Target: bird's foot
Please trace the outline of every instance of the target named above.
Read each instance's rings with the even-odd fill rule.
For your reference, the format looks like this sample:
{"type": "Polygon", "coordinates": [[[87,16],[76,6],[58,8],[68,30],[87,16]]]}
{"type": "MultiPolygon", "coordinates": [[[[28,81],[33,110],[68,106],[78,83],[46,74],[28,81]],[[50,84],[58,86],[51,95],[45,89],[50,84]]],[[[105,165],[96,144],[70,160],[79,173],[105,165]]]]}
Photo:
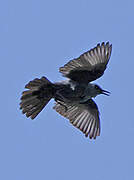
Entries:
{"type": "Polygon", "coordinates": [[[66,105],[57,99],[54,100],[59,104],[64,107],[65,111],[66,113],[68,109],[67,106],[64,106],[66,105]]]}

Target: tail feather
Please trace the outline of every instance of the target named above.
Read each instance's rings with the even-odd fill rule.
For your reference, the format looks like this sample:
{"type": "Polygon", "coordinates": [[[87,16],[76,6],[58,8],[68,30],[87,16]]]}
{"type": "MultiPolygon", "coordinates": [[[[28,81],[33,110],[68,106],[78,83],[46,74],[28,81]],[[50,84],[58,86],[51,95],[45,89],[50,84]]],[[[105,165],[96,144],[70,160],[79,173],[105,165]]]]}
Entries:
{"type": "Polygon", "coordinates": [[[27,84],[26,84],[25,88],[33,90],[34,89],[38,89],[38,88],[42,83],[42,85],[45,84],[43,85],[47,84],[51,84],[51,82],[45,77],[43,77],[40,79],[37,78],[32,81],[31,81],[27,84]]]}
{"type": "Polygon", "coordinates": [[[53,88],[52,83],[45,77],[40,78],[42,79],[37,79],[37,78],[32,81],[29,82],[25,87],[25,88],[29,89],[29,90],[22,92],[22,95],[20,105],[20,109],[22,109],[22,113],[25,114],[26,114],[27,117],[31,117],[31,119],[34,119],[42,110],[47,104],[53,96],[53,88]]]}
{"type": "Polygon", "coordinates": [[[28,91],[23,91],[22,94],[21,100],[26,99],[31,96],[31,95],[33,91],[31,90],[26,90],[28,91]]]}
{"type": "Polygon", "coordinates": [[[28,110],[26,113],[26,116],[29,117],[31,116],[31,119],[34,119],[42,110],[48,102],[48,100],[45,104],[44,101],[42,104],[40,103],[35,106],[33,106],[29,109],[28,110]]]}
{"type": "Polygon", "coordinates": [[[20,106],[21,109],[28,106],[30,104],[35,105],[33,104],[37,105],[35,104],[40,103],[40,100],[36,98],[38,97],[36,96],[30,96],[32,97],[28,97],[27,99],[21,101],[20,106]]]}

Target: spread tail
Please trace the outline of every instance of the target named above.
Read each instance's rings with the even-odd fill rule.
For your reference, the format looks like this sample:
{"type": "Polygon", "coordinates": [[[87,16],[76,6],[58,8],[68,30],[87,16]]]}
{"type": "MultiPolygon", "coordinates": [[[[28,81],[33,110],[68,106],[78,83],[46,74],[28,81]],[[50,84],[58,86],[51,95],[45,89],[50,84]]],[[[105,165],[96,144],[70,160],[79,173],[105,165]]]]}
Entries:
{"type": "Polygon", "coordinates": [[[33,119],[38,115],[51,99],[53,96],[54,91],[53,86],[53,84],[45,77],[43,77],[40,79],[37,78],[29,82],[25,87],[26,88],[30,90],[28,90],[23,92],[22,95],[20,105],[20,109],[22,109],[22,113],[25,114],[26,114],[27,117],[31,117],[31,119],[33,119]]]}

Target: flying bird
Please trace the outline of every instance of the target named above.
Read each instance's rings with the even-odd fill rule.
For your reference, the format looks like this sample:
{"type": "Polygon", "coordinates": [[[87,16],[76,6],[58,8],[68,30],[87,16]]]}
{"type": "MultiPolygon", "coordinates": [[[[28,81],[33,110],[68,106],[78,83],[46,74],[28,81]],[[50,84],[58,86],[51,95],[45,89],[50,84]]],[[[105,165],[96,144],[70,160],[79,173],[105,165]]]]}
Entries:
{"type": "Polygon", "coordinates": [[[108,42],[103,42],[92,49],[84,53],[77,58],[70,61],[62,67],[59,68],[59,72],[65,77],[68,78],[64,81],[54,83],[50,82],[45,76],[39,79],[37,78],[31,81],[24,87],[28,89],[22,93],[20,105],[20,109],[22,109],[22,113],[27,115],[25,116],[34,119],[42,110],[52,98],[55,100],[55,105],[53,108],[60,114],[66,118],[76,127],[84,133],[86,137],[96,139],[96,137],[100,135],[100,123],[99,112],[98,108],[96,104],[92,98],[93,98],[100,94],[109,95],[108,91],[104,90],[98,85],[91,82],[99,78],[103,75],[109,61],[111,54],[112,49],[112,45],[108,42]]]}

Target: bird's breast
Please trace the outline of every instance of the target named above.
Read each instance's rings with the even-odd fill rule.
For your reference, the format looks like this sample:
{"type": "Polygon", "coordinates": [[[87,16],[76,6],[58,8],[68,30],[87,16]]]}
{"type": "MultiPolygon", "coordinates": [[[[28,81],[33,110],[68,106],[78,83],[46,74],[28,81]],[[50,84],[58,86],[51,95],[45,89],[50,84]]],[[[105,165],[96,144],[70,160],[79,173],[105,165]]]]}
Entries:
{"type": "Polygon", "coordinates": [[[83,96],[85,91],[85,87],[80,85],[71,84],[70,86],[70,84],[65,86],[60,86],[57,90],[55,95],[55,99],[57,99],[61,100],[65,102],[73,102],[77,101],[78,102],[82,100],[83,98],[83,96]]]}

